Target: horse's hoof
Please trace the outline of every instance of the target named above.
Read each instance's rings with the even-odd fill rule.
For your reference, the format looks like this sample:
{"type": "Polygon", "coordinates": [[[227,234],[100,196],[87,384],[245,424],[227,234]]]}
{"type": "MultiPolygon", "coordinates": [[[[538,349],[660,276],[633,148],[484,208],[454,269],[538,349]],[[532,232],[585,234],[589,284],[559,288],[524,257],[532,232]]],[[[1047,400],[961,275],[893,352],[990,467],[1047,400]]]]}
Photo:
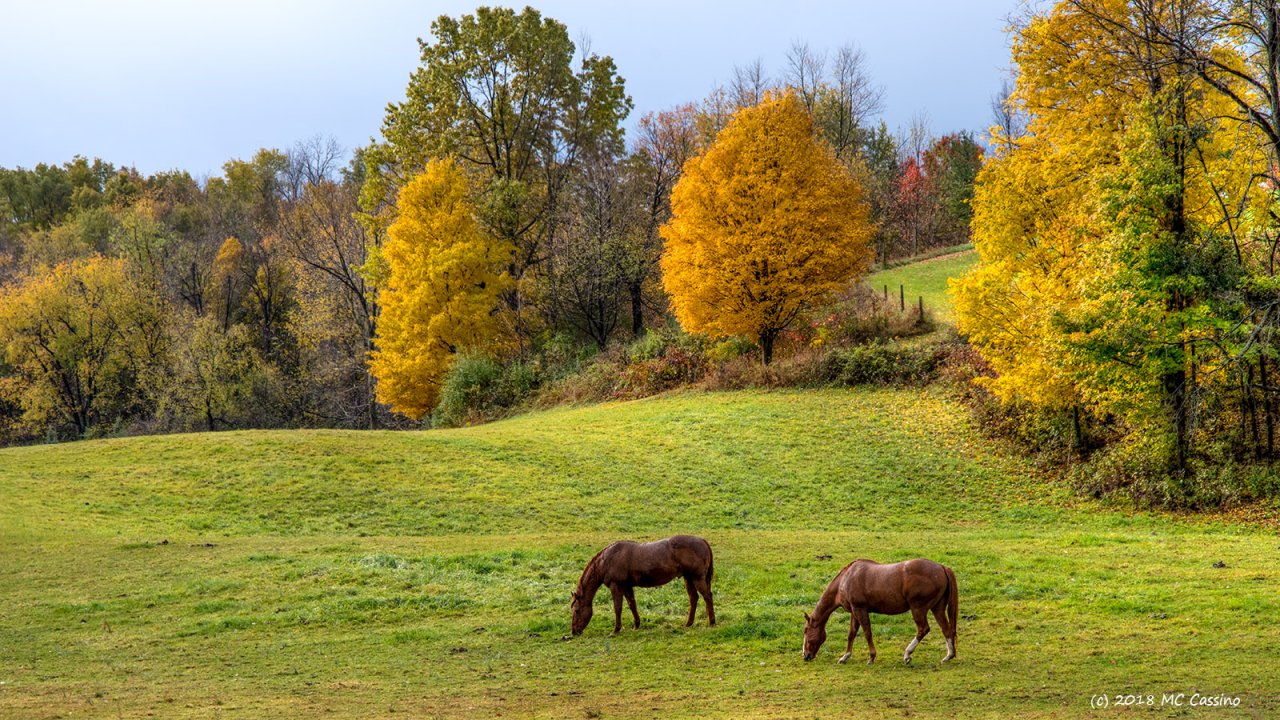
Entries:
{"type": "Polygon", "coordinates": [[[869,665],[874,664],[875,660],[875,656],[873,656],[868,659],[867,664],[869,665]]]}
{"type": "Polygon", "coordinates": [[[942,662],[945,663],[950,661],[954,659],[955,655],[948,655],[943,658],[942,662]]]}
{"type": "Polygon", "coordinates": [[[912,656],[910,655],[905,655],[903,659],[905,664],[909,665],[910,664],[912,660],[912,656]]]}
{"type": "Polygon", "coordinates": [[[838,659],[838,664],[845,664],[852,654],[847,653],[842,656],[838,659]]]}

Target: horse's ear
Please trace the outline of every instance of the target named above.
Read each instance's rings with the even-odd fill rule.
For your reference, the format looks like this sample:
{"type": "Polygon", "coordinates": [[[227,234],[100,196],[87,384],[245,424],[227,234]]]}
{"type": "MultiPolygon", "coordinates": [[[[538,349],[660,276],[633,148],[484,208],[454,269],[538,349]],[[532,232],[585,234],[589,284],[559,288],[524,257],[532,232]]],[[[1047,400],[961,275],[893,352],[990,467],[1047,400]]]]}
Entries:
{"type": "Polygon", "coordinates": [[[806,612],[803,612],[803,613],[806,623],[810,623],[811,621],[810,615],[806,612]]]}

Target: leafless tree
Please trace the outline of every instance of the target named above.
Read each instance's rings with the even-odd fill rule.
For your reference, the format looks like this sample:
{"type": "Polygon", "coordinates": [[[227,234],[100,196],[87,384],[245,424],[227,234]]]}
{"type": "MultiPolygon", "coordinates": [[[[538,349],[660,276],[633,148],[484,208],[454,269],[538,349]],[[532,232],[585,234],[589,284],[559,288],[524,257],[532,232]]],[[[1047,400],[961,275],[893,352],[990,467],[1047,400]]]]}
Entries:
{"type": "Polygon", "coordinates": [[[574,181],[567,187],[561,231],[554,240],[546,267],[548,314],[588,337],[602,350],[606,347],[622,320],[628,280],[629,256],[641,249],[644,231],[643,216],[636,184],[621,159],[612,153],[594,153],[584,157],[574,181]]]}
{"type": "Polygon", "coordinates": [[[287,197],[292,200],[299,199],[306,185],[317,185],[324,181],[333,180],[341,167],[346,153],[335,138],[317,135],[299,142],[287,152],[288,163],[285,180],[287,197]]]}
{"type": "Polygon", "coordinates": [[[897,145],[900,153],[900,161],[904,162],[910,159],[921,160],[934,139],[929,118],[927,112],[921,111],[913,115],[907,127],[903,128],[898,131],[897,145]]]}
{"type": "Polygon", "coordinates": [[[1026,116],[1017,105],[1014,97],[1015,85],[1011,79],[1005,77],[1000,88],[991,98],[992,123],[997,130],[1002,141],[1011,147],[1013,142],[1024,136],[1026,132],[1026,116]]]}
{"type": "Polygon", "coordinates": [[[729,86],[729,93],[733,102],[737,108],[751,107],[760,103],[768,91],[773,88],[773,84],[766,72],[762,60],[758,58],[745,65],[735,66],[732,80],[729,86]]]}
{"type": "Polygon", "coordinates": [[[866,128],[871,118],[882,112],[884,105],[884,87],[874,81],[867,66],[865,54],[861,49],[851,44],[847,44],[839,48],[831,65],[830,82],[841,107],[846,108],[848,119],[848,126],[852,128],[866,128]]]}
{"type": "Polygon", "coordinates": [[[795,41],[787,54],[787,65],[783,78],[783,83],[794,90],[810,113],[814,112],[819,96],[824,84],[825,54],[813,51],[807,42],[795,41]]]}
{"type": "MultiPolygon", "coordinates": [[[[624,270],[631,304],[631,327],[633,334],[638,335],[643,331],[643,319],[645,307],[659,311],[664,301],[646,296],[646,288],[656,276],[663,243],[658,230],[670,217],[670,196],[686,161],[698,151],[700,144],[709,140],[701,138],[697,124],[700,113],[691,104],[647,116],[640,120],[637,139],[629,168],[642,204],[643,230],[636,238],[637,245],[627,254],[624,270]]],[[[660,298],[665,297],[659,292],[653,294],[660,298]]]]}

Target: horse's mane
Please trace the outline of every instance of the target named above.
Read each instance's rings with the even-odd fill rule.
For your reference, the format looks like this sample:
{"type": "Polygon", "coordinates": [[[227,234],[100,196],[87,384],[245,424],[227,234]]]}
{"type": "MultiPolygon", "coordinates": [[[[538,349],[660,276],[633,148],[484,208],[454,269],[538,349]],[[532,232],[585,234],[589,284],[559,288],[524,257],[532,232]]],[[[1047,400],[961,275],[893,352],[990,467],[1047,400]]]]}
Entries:
{"type": "Polygon", "coordinates": [[[600,583],[600,577],[602,574],[602,566],[601,557],[616,543],[612,543],[601,550],[588,561],[580,577],[579,582],[577,587],[578,591],[582,591],[589,581],[594,581],[597,587],[600,583]]]}

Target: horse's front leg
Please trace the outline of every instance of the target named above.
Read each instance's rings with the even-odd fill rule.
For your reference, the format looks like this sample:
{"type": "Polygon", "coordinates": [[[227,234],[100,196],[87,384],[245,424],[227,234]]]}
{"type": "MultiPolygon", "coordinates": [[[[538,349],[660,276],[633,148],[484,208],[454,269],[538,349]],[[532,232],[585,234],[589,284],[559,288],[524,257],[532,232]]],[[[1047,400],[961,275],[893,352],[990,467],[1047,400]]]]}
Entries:
{"type": "Polygon", "coordinates": [[[846,650],[845,654],[837,661],[843,665],[851,657],[853,644],[858,632],[860,625],[856,612],[851,612],[850,628],[846,650]]]}
{"type": "Polygon", "coordinates": [[[638,613],[635,595],[634,592],[634,588],[629,586],[625,588],[624,593],[629,607],[634,620],[634,629],[640,629],[640,619],[638,613]]]}
{"type": "Polygon", "coordinates": [[[609,588],[612,594],[613,606],[615,617],[615,626],[613,634],[618,634],[621,629],[621,619],[623,592],[621,588],[616,584],[610,584],[609,588]]]}
{"type": "Polygon", "coordinates": [[[868,664],[874,663],[876,656],[876,651],[873,640],[872,628],[870,622],[869,615],[869,611],[864,608],[854,610],[859,613],[859,619],[864,628],[869,651],[869,655],[868,664]]]}

